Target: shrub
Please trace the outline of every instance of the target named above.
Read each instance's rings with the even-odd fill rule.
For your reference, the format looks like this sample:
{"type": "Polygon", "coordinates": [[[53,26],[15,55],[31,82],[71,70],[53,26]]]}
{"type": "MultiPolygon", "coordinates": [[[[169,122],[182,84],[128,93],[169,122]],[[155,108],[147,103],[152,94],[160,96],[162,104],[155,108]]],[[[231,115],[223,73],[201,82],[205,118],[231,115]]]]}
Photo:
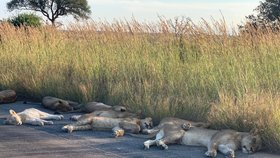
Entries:
{"type": "Polygon", "coordinates": [[[34,14],[26,13],[22,13],[24,14],[20,14],[10,19],[8,19],[8,23],[9,22],[15,26],[17,27],[26,26],[34,27],[38,27],[42,25],[41,20],[42,19],[38,16],[34,14]]]}

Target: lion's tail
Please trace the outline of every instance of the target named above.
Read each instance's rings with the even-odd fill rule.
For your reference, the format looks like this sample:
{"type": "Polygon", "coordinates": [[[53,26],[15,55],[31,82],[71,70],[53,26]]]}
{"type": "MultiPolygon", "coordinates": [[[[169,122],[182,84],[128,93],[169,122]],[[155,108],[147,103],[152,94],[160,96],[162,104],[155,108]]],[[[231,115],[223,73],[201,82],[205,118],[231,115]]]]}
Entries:
{"type": "Polygon", "coordinates": [[[139,134],[126,133],[129,135],[133,137],[140,138],[150,139],[155,137],[156,136],[158,132],[155,132],[147,135],[139,134]]]}
{"type": "Polygon", "coordinates": [[[71,133],[74,131],[77,131],[88,130],[92,129],[92,126],[90,125],[74,126],[76,125],[66,125],[62,127],[63,132],[64,131],[68,131],[66,132],[71,133]]]}
{"type": "Polygon", "coordinates": [[[57,112],[59,111],[54,112],[54,114],[62,114],[75,113],[80,113],[85,111],[81,108],[82,109],[71,110],[73,111],[61,112],[57,112]]]}

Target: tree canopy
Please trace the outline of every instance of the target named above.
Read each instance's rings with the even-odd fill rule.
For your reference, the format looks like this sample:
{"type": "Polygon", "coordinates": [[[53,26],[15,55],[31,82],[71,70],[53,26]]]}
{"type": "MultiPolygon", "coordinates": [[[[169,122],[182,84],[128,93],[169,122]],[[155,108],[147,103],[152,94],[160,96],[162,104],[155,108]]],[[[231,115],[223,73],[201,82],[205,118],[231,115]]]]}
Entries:
{"type": "Polygon", "coordinates": [[[87,0],[11,0],[11,1],[7,3],[7,8],[11,11],[18,9],[19,10],[28,10],[40,12],[49,20],[50,20],[53,25],[55,25],[55,20],[61,16],[71,15],[76,19],[81,19],[79,18],[85,19],[89,18],[91,11],[89,6],[87,0]]]}
{"type": "Polygon", "coordinates": [[[248,27],[248,26],[253,27],[256,29],[264,29],[268,27],[274,30],[279,30],[280,14],[280,0],[265,0],[264,2],[260,2],[260,5],[255,8],[254,11],[256,11],[257,15],[252,14],[248,16],[246,16],[247,22],[244,26],[242,26],[243,28],[248,27]]]}

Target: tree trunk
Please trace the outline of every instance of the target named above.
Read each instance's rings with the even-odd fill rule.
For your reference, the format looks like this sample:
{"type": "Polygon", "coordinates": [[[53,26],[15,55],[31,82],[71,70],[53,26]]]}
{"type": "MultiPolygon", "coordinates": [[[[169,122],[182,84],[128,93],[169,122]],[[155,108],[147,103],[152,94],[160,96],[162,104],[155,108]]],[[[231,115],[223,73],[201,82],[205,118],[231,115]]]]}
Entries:
{"type": "Polygon", "coordinates": [[[50,21],[51,21],[53,27],[55,27],[55,19],[51,19],[50,21]]]}

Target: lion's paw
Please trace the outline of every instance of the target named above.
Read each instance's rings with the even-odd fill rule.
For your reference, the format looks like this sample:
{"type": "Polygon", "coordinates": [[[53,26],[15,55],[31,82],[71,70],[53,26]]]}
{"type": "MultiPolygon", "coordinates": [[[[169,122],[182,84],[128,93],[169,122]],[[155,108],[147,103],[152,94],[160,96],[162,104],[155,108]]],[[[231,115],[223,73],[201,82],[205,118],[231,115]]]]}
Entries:
{"type": "Polygon", "coordinates": [[[38,122],[39,127],[40,126],[44,126],[44,122],[38,122]]]}
{"type": "Polygon", "coordinates": [[[144,150],[148,150],[150,146],[149,145],[149,144],[144,142],[144,150]]]}
{"type": "Polygon", "coordinates": [[[217,155],[217,151],[213,150],[214,151],[207,151],[205,154],[206,156],[211,157],[216,157],[217,155]]]}
{"type": "Polygon", "coordinates": [[[165,141],[159,140],[156,141],[157,146],[160,146],[162,148],[160,149],[167,150],[168,150],[168,146],[163,142],[165,141]]]}
{"type": "Polygon", "coordinates": [[[234,151],[230,151],[226,154],[226,158],[235,158],[235,156],[234,151]]]}
{"type": "Polygon", "coordinates": [[[70,120],[72,121],[76,121],[81,117],[77,115],[74,115],[70,117],[70,120]]]}
{"type": "Polygon", "coordinates": [[[59,115],[59,120],[63,120],[64,118],[64,116],[63,115],[59,115]]]}
{"type": "Polygon", "coordinates": [[[67,125],[65,126],[63,126],[62,129],[64,131],[69,132],[67,133],[72,133],[73,131],[73,126],[67,125]]]}
{"type": "Polygon", "coordinates": [[[112,130],[113,133],[112,134],[115,138],[124,136],[124,130],[122,128],[118,127],[114,127],[112,130]]]}
{"type": "Polygon", "coordinates": [[[161,149],[164,150],[168,150],[168,146],[166,145],[161,145],[161,149]]]}

